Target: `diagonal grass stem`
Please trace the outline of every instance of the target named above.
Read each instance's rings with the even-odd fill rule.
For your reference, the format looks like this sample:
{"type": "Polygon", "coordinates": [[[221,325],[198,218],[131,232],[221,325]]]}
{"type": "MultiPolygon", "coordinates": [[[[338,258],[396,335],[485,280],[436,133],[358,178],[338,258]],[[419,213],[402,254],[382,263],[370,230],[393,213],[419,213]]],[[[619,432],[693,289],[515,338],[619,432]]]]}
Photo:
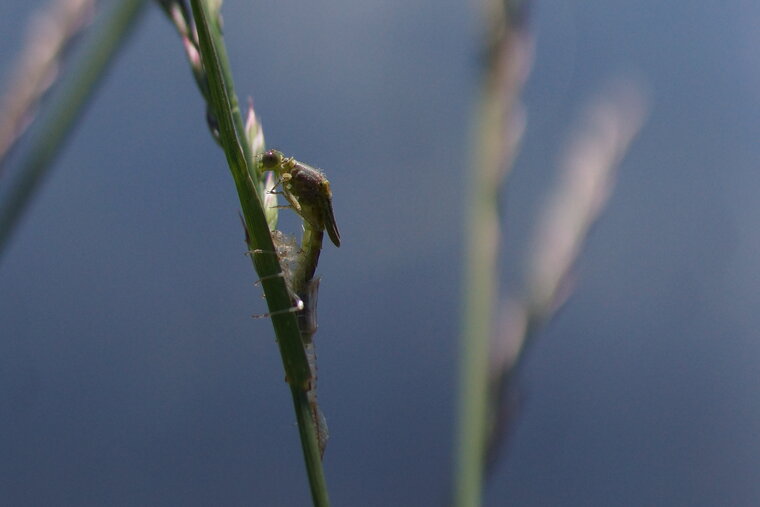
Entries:
{"type": "MultiPolygon", "coordinates": [[[[211,106],[219,125],[220,140],[236,186],[249,236],[249,250],[274,251],[274,246],[258,190],[257,174],[247,145],[219,25],[219,19],[209,15],[209,2],[202,0],[190,0],[198,33],[199,50],[208,78],[211,106]]],[[[251,256],[265,293],[283,363],[293,400],[314,505],[323,506],[329,505],[326,485],[321,460],[316,428],[312,416],[308,393],[311,381],[311,373],[295,315],[291,312],[281,312],[292,306],[292,301],[284,279],[280,274],[281,266],[276,256],[251,256]]]]}
{"type": "Polygon", "coordinates": [[[7,246],[14,229],[34,194],[44,180],[53,162],[98,84],[109,64],[113,61],[113,57],[125,40],[128,33],[135,23],[143,7],[147,4],[146,0],[124,0],[111,8],[103,22],[96,27],[84,53],[74,66],[51,112],[41,118],[38,128],[32,138],[26,157],[20,163],[18,174],[8,181],[7,195],[0,204],[0,256],[7,246]]]}

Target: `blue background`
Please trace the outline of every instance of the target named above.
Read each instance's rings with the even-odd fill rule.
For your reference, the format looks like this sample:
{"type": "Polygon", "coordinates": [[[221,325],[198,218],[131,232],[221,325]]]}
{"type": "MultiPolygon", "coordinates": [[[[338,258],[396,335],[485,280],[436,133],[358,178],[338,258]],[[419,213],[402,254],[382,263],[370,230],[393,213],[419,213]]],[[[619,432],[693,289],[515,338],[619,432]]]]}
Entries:
{"type": "MultiPolygon", "coordinates": [[[[614,75],[629,74],[648,84],[651,116],[620,167],[616,190],[579,263],[577,292],[533,347],[520,376],[526,402],[505,454],[485,492],[487,505],[760,505],[760,339],[760,231],[760,142],[760,6],[756,1],[543,1],[537,3],[530,19],[536,39],[535,66],[523,94],[528,117],[526,134],[508,191],[505,279],[517,279],[537,212],[552,183],[561,149],[584,104],[614,75]]],[[[265,310],[243,242],[234,187],[222,154],[208,135],[202,105],[177,36],[158,8],[151,4],[36,199],[0,263],[0,494],[12,505],[308,505],[309,499],[291,403],[269,321],[249,317],[265,310]]],[[[226,35],[240,99],[252,94],[269,145],[328,171],[343,247],[326,246],[320,265],[319,393],[332,432],[324,463],[334,505],[443,505],[451,482],[463,233],[471,113],[478,84],[480,21],[475,2],[405,1],[248,2],[228,0],[224,8],[226,35]]],[[[0,4],[0,76],[6,73],[22,43],[25,21],[39,2],[6,1],[0,4]]],[[[282,228],[295,232],[297,221],[284,214],[282,228]]]]}

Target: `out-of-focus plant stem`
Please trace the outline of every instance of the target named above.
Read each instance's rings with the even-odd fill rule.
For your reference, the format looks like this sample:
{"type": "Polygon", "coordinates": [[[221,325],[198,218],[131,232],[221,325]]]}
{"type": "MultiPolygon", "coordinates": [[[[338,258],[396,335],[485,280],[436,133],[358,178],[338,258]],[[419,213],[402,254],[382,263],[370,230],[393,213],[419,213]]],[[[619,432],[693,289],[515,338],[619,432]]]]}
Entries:
{"type": "Polygon", "coordinates": [[[61,91],[50,111],[39,120],[36,131],[28,146],[27,155],[20,163],[18,173],[5,184],[9,185],[6,196],[0,204],[0,256],[6,248],[13,230],[34,193],[41,183],[80,115],[116,52],[120,48],[142,9],[147,4],[146,0],[123,0],[110,9],[102,23],[98,24],[83,53],[71,70],[61,91]]]}
{"type": "Polygon", "coordinates": [[[460,507],[474,507],[480,505],[483,485],[485,445],[488,432],[488,386],[489,345],[493,332],[494,309],[498,300],[498,254],[501,238],[499,202],[503,181],[511,164],[521,131],[515,112],[518,94],[527,73],[529,50],[518,4],[523,2],[486,1],[486,20],[490,23],[486,45],[487,49],[485,73],[478,106],[475,146],[469,193],[465,206],[468,211],[466,220],[463,327],[462,334],[457,445],[455,452],[454,505],[460,507]]]}
{"type": "Polygon", "coordinates": [[[5,167],[4,163],[16,142],[32,121],[38,104],[46,92],[56,81],[64,55],[77,37],[85,28],[93,16],[97,0],[52,0],[45,8],[33,16],[27,28],[27,40],[12,72],[7,88],[0,99],[0,178],[5,167]]]}
{"type": "Polygon", "coordinates": [[[501,443],[509,431],[509,422],[515,419],[516,403],[511,403],[516,397],[515,374],[518,370],[526,350],[545,322],[549,321],[572,292],[572,277],[573,269],[592,226],[600,216],[611,193],[617,167],[643,122],[647,108],[645,97],[639,86],[634,82],[617,80],[602,93],[595,97],[586,109],[583,123],[573,132],[573,137],[560,161],[560,178],[543,209],[529,253],[529,260],[521,296],[511,296],[502,307],[502,323],[493,343],[490,367],[493,421],[487,452],[490,464],[494,463],[501,443]]]}

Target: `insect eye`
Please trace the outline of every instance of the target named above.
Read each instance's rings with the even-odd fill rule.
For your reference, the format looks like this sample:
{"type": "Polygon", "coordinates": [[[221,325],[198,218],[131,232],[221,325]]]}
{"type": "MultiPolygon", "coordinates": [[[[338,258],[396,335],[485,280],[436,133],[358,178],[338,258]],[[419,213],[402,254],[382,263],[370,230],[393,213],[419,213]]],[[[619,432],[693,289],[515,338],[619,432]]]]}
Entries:
{"type": "Polygon", "coordinates": [[[263,167],[270,169],[276,167],[281,163],[282,159],[282,155],[275,150],[269,150],[262,155],[261,162],[263,167]]]}

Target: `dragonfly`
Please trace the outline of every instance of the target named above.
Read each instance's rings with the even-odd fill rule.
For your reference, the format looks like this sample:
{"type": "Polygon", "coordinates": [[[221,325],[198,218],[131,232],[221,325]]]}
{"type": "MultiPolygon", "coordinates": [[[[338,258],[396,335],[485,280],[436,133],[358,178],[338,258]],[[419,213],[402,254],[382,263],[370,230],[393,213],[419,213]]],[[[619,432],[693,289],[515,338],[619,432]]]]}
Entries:
{"type": "Polygon", "coordinates": [[[282,152],[275,150],[270,150],[260,155],[261,166],[264,171],[273,171],[277,176],[282,189],[281,193],[289,203],[289,207],[295,210],[311,228],[317,231],[326,231],[332,242],[338,247],[340,246],[340,234],[335,219],[332,204],[332,194],[329,182],[322,171],[298,161],[291,157],[285,157],[282,152]]]}

